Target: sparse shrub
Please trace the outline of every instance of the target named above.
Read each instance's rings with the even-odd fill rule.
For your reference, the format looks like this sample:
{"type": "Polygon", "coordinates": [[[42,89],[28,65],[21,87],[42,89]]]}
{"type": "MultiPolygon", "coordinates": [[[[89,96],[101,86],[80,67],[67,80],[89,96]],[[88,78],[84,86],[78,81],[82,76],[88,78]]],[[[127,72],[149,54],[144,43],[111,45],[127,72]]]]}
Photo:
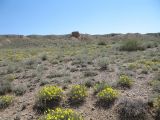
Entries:
{"type": "Polygon", "coordinates": [[[138,65],[137,63],[129,63],[128,65],[128,69],[131,70],[135,69],[139,66],[138,65]]]}
{"type": "Polygon", "coordinates": [[[92,64],[92,59],[88,56],[85,54],[79,54],[81,55],[77,55],[72,62],[72,65],[79,65],[83,66],[87,64],[92,64]]]}
{"type": "Polygon", "coordinates": [[[146,120],[147,113],[146,112],[146,104],[144,104],[143,100],[139,99],[131,99],[133,100],[129,99],[123,99],[118,106],[119,108],[118,112],[119,114],[120,119],[123,120],[146,120]]]}
{"type": "Polygon", "coordinates": [[[132,86],[133,82],[133,81],[130,77],[125,75],[121,75],[119,80],[118,83],[119,85],[123,87],[127,87],[130,88],[132,86]]]}
{"type": "Polygon", "coordinates": [[[59,62],[56,58],[52,57],[54,58],[50,58],[49,61],[50,63],[54,65],[59,63],[59,62]]]}
{"type": "Polygon", "coordinates": [[[47,54],[44,53],[40,55],[40,59],[43,61],[47,60],[48,58],[47,54]]]}
{"type": "Polygon", "coordinates": [[[6,80],[11,82],[14,81],[15,77],[16,78],[15,74],[10,74],[5,77],[6,80]]]}
{"type": "MultiPolygon", "coordinates": [[[[152,85],[154,89],[154,86],[158,86],[160,84],[160,73],[158,72],[156,73],[155,74],[155,75],[153,79],[150,83],[150,85],[152,85]],[[157,83],[158,85],[156,85],[157,83]]],[[[158,91],[157,90],[157,92],[158,92],[158,91]]]]}
{"type": "Polygon", "coordinates": [[[42,111],[48,108],[48,107],[50,108],[54,106],[57,106],[59,104],[63,97],[63,90],[60,88],[56,86],[44,86],[44,87],[40,89],[38,93],[37,98],[35,105],[35,106],[38,110],[42,111]]]}
{"type": "Polygon", "coordinates": [[[156,120],[159,120],[160,118],[160,96],[158,96],[154,99],[153,103],[154,107],[156,110],[156,120]]]}
{"type": "Polygon", "coordinates": [[[9,64],[6,69],[7,74],[15,73],[21,71],[18,66],[13,64],[9,64]]]}
{"type": "Polygon", "coordinates": [[[43,86],[50,83],[48,80],[42,79],[40,81],[40,86],[43,86]]]}
{"type": "Polygon", "coordinates": [[[94,93],[96,94],[105,89],[106,88],[110,87],[109,86],[107,83],[103,82],[99,83],[97,83],[94,87],[94,93]]]}
{"type": "Polygon", "coordinates": [[[156,80],[152,80],[150,83],[151,87],[152,85],[153,91],[160,93],[160,81],[156,80]]]}
{"type": "Polygon", "coordinates": [[[92,80],[88,80],[85,82],[85,86],[89,88],[92,87],[93,87],[94,83],[92,80]]]}
{"type": "Polygon", "coordinates": [[[6,80],[0,80],[0,95],[3,95],[9,92],[11,92],[11,82],[6,80]]]}
{"type": "Polygon", "coordinates": [[[64,84],[68,84],[72,83],[71,78],[69,77],[63,77],[63,82],[64,84]]]}
{"type": "Polygon", "coordinates": [[[160,96],[158,96],[154,99],[154,103],[153,103],[155,108],[159,110],[160,112],[160,96]]]}
{"type": "Polygon", "coordinates": [[[79,103],[84,101],[87,95],[87,90],[85,86],[81,85],[74,85],[71,90],[69,94],[69,99],[72,105],[72,103],[79,103]]]}
{"type": "Polygon", "coordinates": [[[91,71],[88,71],[84,72],[84,77],[89,77],[96,76],[98,74],[95,72],[91,71]]]}
{"type": "Polygon", "coordinates": [[[35,63],[36,63],[36,60],[33,58],[29,58],[25,60],[24,63],[25,67],[29,69],[32,69],[33,68],[35,63]]]}
{"type": "Polygon", "coordinates": [[[13,97],[11,96],[5,95],[7,96],[0,96],[0,109],[3,109],[7,107],[12,103],[13,99],[13,97]]]}
{"type": "Polygon", "coordinates": [[[59,77],[68,76],[70,74],[66,73],[55,72],[57,71],[53,72],[52,72],[46,77],[48,78],[52,79],[50,78],[55,78],[59,77]]]}
{"type": "Polygon", "coordinates": [[[144,68],[143,68],[141,72],[143,74],[148,74],[148,69],[144,68]]]}
{"type": "Polygon", "coordinates": [[[100,68],[100,70],[107,70],[108,68],[109,62],[108,64],[108,59],[106,58],[102,58],[98,60],[97,63],[97,64],[100,68]]]}
{"type": "Polygon", "coordinates": [[[25,94],[26,90],[26,86],[22,85],[20,85],[13,87],[13,90],[12,90],[15,94],[16,96],[20,96],[24,94],[25,94]]]}
{"type": "Polygon", "coordinates": [[[158,71],[159,70],[159,66],[157,65],[153,65],[152,68],[153,71],[158,71]]]}
{"type": "Polygon", "coordinates": [[[98,100],[99,102],[109,104],[113,102],[114,102],[115,98],[116,100],[118,96],[118,91],[113,89],[114,88],[108,87],[104,89],[97,94],[98,100]]]}
{"type": "Polygon", "coordinates": [[[79,70],[76,68],[72,68],[71,67],[70,72],[75,72],[79,70]]]}
{"type": "Polygon", "coordinates": [[[48,111],[45,116],[39,119],[40,120],[83,120],[82,116],[76,112],[75,112],[71,109],[65,109],[57,108],[54,110],[48,110],[48,111]]]}
{"type": "Polygon", "coordinates": [[[160,81],[160,72],[157,72],[154,79],[160,81]]]}
{"type": "Polygon", "coordinates": [[[123,43],[120,47],[120,50],[127,51],[131,51],[144,50],[145,48],[145,47],[141,45],[141,43],[136,40],[128,40],[124,42],[123,43]]]}
{"type": "Polygon", "coordinates": [[[100,41],[99,40],[98,45],[106,45],[106,42],[104,41],[100,41]]]}

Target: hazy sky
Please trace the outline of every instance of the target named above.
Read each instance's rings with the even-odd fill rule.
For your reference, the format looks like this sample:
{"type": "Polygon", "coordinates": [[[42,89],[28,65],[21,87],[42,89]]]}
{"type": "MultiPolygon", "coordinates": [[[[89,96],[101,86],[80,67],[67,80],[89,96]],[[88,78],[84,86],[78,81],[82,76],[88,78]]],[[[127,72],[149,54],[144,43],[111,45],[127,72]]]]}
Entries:
{"type": "Polygon", "coordinates": [[[83,33],[96,34],[117,33],[140,32],[138,33],[156,32],[160,32],[160,0],[0,0],[0,34],[67,34],[73,31],[77,30],[83,33]]]}

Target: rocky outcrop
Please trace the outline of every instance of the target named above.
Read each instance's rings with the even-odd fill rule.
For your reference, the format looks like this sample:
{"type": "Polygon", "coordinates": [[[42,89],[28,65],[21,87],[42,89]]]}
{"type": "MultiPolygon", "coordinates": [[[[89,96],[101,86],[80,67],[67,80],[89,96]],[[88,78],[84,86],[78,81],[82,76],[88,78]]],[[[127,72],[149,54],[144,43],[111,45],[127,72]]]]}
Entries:
{"type": "Polygon", "coordinates": [[[71,36],[77,38],[81,37],[80,36],[80,33],[77,31],[75,31],[71,33],[71,36]]]}

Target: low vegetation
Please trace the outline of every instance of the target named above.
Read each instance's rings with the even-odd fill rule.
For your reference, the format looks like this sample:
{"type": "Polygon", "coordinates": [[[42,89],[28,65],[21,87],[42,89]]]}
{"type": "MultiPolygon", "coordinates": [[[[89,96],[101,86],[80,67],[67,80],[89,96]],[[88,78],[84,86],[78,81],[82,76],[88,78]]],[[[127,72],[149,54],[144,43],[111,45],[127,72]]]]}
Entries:
{"type": "Polygon", "coordinates": [[[94,87],[94,93],[96,94],[100,92],[106,88],[110,87],[109,86],[106,82],[99,82],[101,83],[97,83],[94,87]]]}
{"type": "Polygon", "coordinates": [[[13,101],[13,97],[8,95],[4,96],[0,96],[0,109],[3,109],[9,106],[13,101]]]}
{"type": "Polygon", "coordinates": [[[121,75],[119,79],[118,84],[123,87],[128,87],[129,88],[133,85],[133,81],[130,77],[125,75],[121,75]]]}
{"type": "Polygon", "coordinates": [[[69,94],[69,99],[72,105],[73,104],[80,103],[84,101],[87,96],[87,90],[85,86],[81,85],[74,85],[74,87],[73,85],[69,94]]]}
{"type": "Polygon", "coordinates": [[[110,87],[108,87],[102,90],[102,91],[97,94],[98,100],[99,102],[103,104],[103,103],[107,105],[108,104],[110,104],[114,102],[115,100],[116,99],[117,99],[119,94],[118,91],[110,87]]]}
{"type": "Polygon", "coordinates": [[[40,89],[38,93],[37,98],[35,105],[37,108],[37,109],[42,110],[44,110],[48,108],[49,107],[50,109],[50,107],[59,105],[59,104],[63,97],[63,90],[60,88],[56,86],[44,86],[44,87],[40,89]]]}
{"type": "Polygon", "coordinates": [[[82,116],[76,112],[71,109],[65,109],[57,108],[54,110],[48,110],[45,116],[39,119],[40,120],[83,120],[82,116]]]}
{"type": "Polygon", "coordinates": [[[12,90],[15,94],[16,96],[20,96],[24,94],[25,94],[26,90],[26,86],[24,85],[18,85],[20,86],[16,86],[12,88],[12,90]]]}
{"type": "Polygon", "coordinates": [[[69,35],[58,36],[54,35],[39,36],[35,35],[18,37],[4,36],[0,36],[0,115],[0,119],[7,120],[24,120],[83,120],[104,120],[108,119],[113,120],[159,120],[160,118],[159,102],[160,90],[160,78],[158,73],[160,72],[160,37],[150,36],[150,34],[146,35],[136,34],[130,34],[124,35],[120,34],[100,35],[85,35],[85,34],[78,38],[74,38],[69,35]]]}
{"type": "Polygon", "coordinates": [[[135,40],[126,40],[128,41],[124,41],[120,47],[120,50],[125,51],[134,51],[141,50],[145,50],[145,47],[143,46],[142,45],[139,41],[135,40]]]}
{"type": "Polygon", "coordinates": [[[1,80],[0,85],[0,95],[3,95],[7,93],[12,91],[11,86],[11,82],[7,80],[1,80]]]}
{"type": "Polygon", "coordinates": [[[139,99],[135,99],[131,100],[126,98],[122,100],[119,105],[119,116],[121,120],[146,120],[147,118],[147,114],[146,107],[147,107],[143,101],[144,100],[139,99]]]}

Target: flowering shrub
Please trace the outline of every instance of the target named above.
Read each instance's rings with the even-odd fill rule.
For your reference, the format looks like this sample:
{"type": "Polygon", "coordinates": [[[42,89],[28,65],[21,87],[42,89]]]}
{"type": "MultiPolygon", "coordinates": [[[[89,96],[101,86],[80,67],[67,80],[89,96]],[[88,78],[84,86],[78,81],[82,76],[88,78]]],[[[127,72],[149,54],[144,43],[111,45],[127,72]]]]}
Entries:
{"type": "Polygon", "coordinates": [[[5,95],[7,96],[0,96],[0,109],[8,107],[12,102],[13,101],[13,97],[11,96],[5,95]]]}
{"type": "Polygon", "coordinates": [[[160,96],[157,96],[153,102],[154,107],[156,110],[156,120],[160,119],[160,96]]]}
{"type": "Polygon", "coordinates": [[[74,85],[71,90],[69,96],[70,94],[70,98],[71,102],[77,102],[84,101],[84,100],[87,95],[87,91],[85,86],[81,85],[74,85]]]}
{"type": "Polygon", "coordinates": [[[130,88],[133,83],[133,80],[129,78],[129,77],[125,75],[121,75],[120,78],[120,80],[118,82],[120,86],[125,87],[129,87],[130,88]]]}
{"type": "Polygon", "coordinates": [[[52,105],[56,105],[59,104],[59,103],[63,97],[63,90],[60,88],[56,86],[46,86],[42,88],[41,88],[39,92],[38,91],[38,96],[37,96],[38,98],[36,102],[36,107],[37,105],[38,109],[44,109],[48,107],[52,107],[52,105]]]}
{"type": "Polygon", "coordinates": [[[103,82],[99,83],[97,83],[94,87],[94,93],[96,94],[103,90],[104,89],[109,87],[109,85],[107,83],[103,82]]]}
{"type": "Polygon", "coordinates": [[[111,87],[107,87],[109,88],[106,88],[97,94],[99,101],[105,102],[109,103],[107,102],[113,102],[118,96],[118,91],[111,88],[111,87]]]}
{"type": "Polygon", "coordinates": [[[154,107],[158,109],[160,112],[160,97],[159,95],[156,99],[155,97],[154,103],[154,107]]]}
{"type": "Polygon", "coordinates": [[[70,109],[65,109],[57,108],[54,110],[48,110],[47,114],[42,118],[38,120],[83,120],[83,118],[77,113],[70,109]]]}
{"type": "Polygon", "coordinates": [[[47,86],[43,87],[39,92],[38,95],[40,99],[46,100],[50,100],[54,99],[58,100],[62,98],[63,94],[63,90],[60,88],[56,86],[47,86]]]}

